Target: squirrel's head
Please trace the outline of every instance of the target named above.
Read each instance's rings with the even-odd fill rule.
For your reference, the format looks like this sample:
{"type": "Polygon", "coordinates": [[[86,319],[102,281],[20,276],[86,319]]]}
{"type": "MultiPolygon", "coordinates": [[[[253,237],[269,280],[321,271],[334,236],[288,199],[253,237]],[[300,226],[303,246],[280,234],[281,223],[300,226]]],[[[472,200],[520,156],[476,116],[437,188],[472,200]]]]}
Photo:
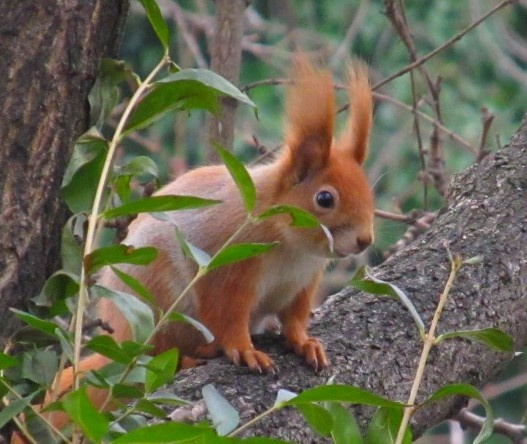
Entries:
{"type": "Polygon", "coordinates": [[[301,54],[293,67],[293,83],[289,90],[287,101],[287,125],[284,152],[279,160],[281,168],[281,180],[276,203],[295,205],[314,214],[329,231],[333,239],[332,253],[326,236],[321,229],[288,231],[287,235],[295,238],[290,240],[304,247],[314,254],[332,257],[343,257],[361,252],[373,242],[374,198],[362,167],[367,155],[370,130],[372,122],[372,95],[366,67],[361,62],[354,62],[349,71],[349,94],[351,111],[346,130],[335,140],[333,136],[336,106],[332,76],[328,71],[316,68],[301,54]]]}

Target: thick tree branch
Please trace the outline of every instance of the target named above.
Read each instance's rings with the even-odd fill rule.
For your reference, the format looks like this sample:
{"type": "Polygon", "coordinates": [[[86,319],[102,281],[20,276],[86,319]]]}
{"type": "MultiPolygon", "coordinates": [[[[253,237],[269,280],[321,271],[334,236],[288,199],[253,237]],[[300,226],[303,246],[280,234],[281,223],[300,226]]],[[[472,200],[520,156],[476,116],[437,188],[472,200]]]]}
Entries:
{"type": "MultiPolygon", "coordinates": [[[[514,337],[517,350],[527,344],[527,204],[527,116],[508,147],[482,160],[454,179],[444,207],[429,231],[373,271],[376,276],[397,285],[408,294],[425,320],[429,323],[448,275],[450,266],[444,246],[445,241],[449,243],[451,251],[465,258],[481,255],[485,258],[480,265],[463,267],[457,279],[439,325],[439,333],[489,327],[499,327],[514,337]]],[[[331,374],[337,382],[351,384],[402,401],[407,399],[422,345],[411,317],[398,302],[347,289],[328,299],[315,316],[311,331],[325,342],[332,366],[327,374],[315,374],[301,364],[301,359],[284,350],[275,338],[263,338],[258,346],[271,353],[281,370],[275,375],[253,375],[243,368],[237,368],[220,358],[205,366],[182,372],[173,387],[177,394],[187,399],[199,399],[202,385],[212,382],[239,410],[244,421],[273,404],[276,393],[280,388],[297,391],[325,383],[331,374]]],[[[434,348],[428,363],[424,381],[418,396],[419,401],[447,383],[463,382],[481,386],[496,376],[513,357],[464,340],[449,340],[434,348]]],[[[287,410],[271,416],[250,430],[252,434],[277,436],[296,442],[319,442],[295,411],[287,410]]],[[[416,435],[459,411],[467,401],[463,399],[450,399],[439,404],[420,409],[412,421],[416,435]]],[[[363,424],[372,412],[371,408],[356,408],[358,416],[363,424]]]]}

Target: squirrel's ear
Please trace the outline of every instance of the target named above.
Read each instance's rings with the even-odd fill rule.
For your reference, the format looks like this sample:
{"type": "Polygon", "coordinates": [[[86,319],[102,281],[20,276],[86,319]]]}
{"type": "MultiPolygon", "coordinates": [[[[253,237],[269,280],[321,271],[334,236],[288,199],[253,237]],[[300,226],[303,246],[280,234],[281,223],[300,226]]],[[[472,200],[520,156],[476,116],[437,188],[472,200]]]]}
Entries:
{"type": "Polygon", "coordinates": [[[369,137],[372,124],[372,114],[373,104],[372,93],[368,77],[368,70],[366,65],[362,61],[354,60],[348,71],[348,90],[350,105],[350,114],[347,126],[336,145],[340,149],[349,152],[359,165],[365,161],[368,153],[369,137]]]}
{"type": "Polygon", "coordinates": [[[332,77],[329,72],[313,66],[304,54],[297,54],[293,65],[291,78],[293,83],[288,90],[286,105],[286,125],[285,141],[289,166],[295,176],[295,181],[301,181],[307,176],[325,166],[329,158],[333,136],[335,113],[335,100],[332,77]]]}

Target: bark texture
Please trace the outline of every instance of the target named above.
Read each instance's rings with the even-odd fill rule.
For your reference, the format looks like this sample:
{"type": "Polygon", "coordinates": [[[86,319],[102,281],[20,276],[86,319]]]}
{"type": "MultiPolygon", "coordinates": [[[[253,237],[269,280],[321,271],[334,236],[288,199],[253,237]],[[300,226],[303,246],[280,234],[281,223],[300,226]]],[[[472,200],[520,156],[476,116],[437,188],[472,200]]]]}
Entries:
{"type": "MultiPolygon", "coordinates": [[[[216,11],[214,35],[210,43],[211,51],[211,70],[220,75],[235,85],[239,83],[242,49],[242,42],[244,23],[244,13],[248,0],[215,0],[216,11]]],[[[218,142],[228,149],[232,149],[234,137],[234,119],[238,101],[229,97],[220,98],[221,108],[220,115],[209,117],[208,134],[210,140],[218,142]]],[[[208,153],[208,161],[217,163],[218,157],[215,150],[212,146],[208,153]]]]}
{"type": "Polygon", "coordinates": [[[0,197],[0,309],[6,313],[0,326],[0,344],[16,329],[17,324],[7,310],[8,306],[22,308],[28,299],[38,294],[45,280],[58,266],[60,232],[67,213],[59,198],[60,183],[73,146],[73,141],[89,127],[89,109],[87,96],[95,79],[101,57],[114,55],[128,6],[128,0],[18,0],[0,2],[0,60],[0,197]]]}
{"type": "MultiPolygon", "coordinates": [[[[407,293],[426,322],[430,322],[450,270],[444,243],[448,242],[452,252],[466,258],[481,255],[485,258],[481,264],[462,268],[439,324],[438,334],[451,331],[495,327],[502,329],[514,337],[516,349],[522,349],[527,343],[527,199],[527,116],[508,146],[465,171],[453,180],[445,206],[430,230],[405,249],[374,270],[376,276],[397,285],[407,293]]],[[[257,345],[272,355],[281,370],[275,375],[253,375],[243,368],[237,368],[222,359],[212,361],[208,365],[181,373],[173,388],[182,398],[199,399],[201,386],[211,382],[237,407],[245,421],[272,405],[279,388],[298,391],[325,383],[329,375],[334,375],[336,382],[355,385],[397,400],[407,401],[422,346],[415,326],[408,312],[396,301],[362,293],[352,289],[346,289],[327,300],[313,320],[311,332],[325,342],[332,366],[328,373],[316,375],[301,364],[301,360],[283,349],[276,338],[265,338],[257,345]]],[[[480,386],[493,379],[513,357],[464,340],[452,339],[432,349],[419,399],[424,398],[447,383],[464,382],[480,386]]],[[[323,442],[313,434],[295,411],[288,409],[265,419],[251,429],[250,434],[280,437],[295,442],[323,442]]],[[[453,398],[444,402],[420,409],[413,421],[415,436],[450,416],[465,404],[465,399],[453,398]]],[[[356,412],[363,425],[373,410],[367,408],[357,408],[356,412]]]]}

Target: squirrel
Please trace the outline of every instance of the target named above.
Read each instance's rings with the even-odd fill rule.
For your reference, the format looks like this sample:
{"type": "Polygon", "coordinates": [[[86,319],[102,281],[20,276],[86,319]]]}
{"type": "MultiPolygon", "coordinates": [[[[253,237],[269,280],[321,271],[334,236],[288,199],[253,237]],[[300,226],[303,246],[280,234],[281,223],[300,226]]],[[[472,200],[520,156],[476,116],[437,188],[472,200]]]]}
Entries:
{"type": "MultiPolygon", "coordinates": [[[[270,356],[252,346],[251,336],[271,314],[279,319],[287,345],[317,371],[329,366],[323,344],[319,340],[308,335],[307,327],[315,295],[328,260],[362,252],[373,242],[374,198],[362,167],[367,156],[372,117],[372,94],[365,65],[356,61],[349,69],[349,94],[351,113],[345,129],[338,139],[333,136],[336,111],[336,103],[333,82],[330,72],[309,62],[306,56],[298,55],[292,67],[292,83],[288,88],[286,103],[286,125],[283,152],[271,163],[253,167],[248,170],[257,190],[256,214],[275,205],[294,205],[315,215],[334,238],[332,250],[323,229],[291,228],[289,215],[274,216],[258,224],[252,224],[236,238],[234,242],[279,242],[277,246],[263,255],[215,269],[201,278],[176,310],[205,324],[215,337],[214,342],[206,344],[202,334],[189,323],[172,322],[163,327],[153,340],[154,354],[176,346],[184,356],[209,357],[222,353],[236,365],[242,364],[257,372],[273,372],[277,368],[270,356]]],[[[195,210],[169,212],[170,218],[190,243],[211,254],[215,253],[244,221],[246,214],[241,197],[225,165],[200,167],[184,174],[158,191],[157,195],[190,195],[220,200],[221,204],[195,210]]],[[[198,270],[197,266],[185,256],[175,237],[173,226],[143,213],[131,223],[124,244],[136,247],[153,246],[158,249],[158,257],[147,266],[119,265],[120,269],[136,278],[155,296],[158,308],[165,311],[198,270]]],[[[113,328],[112,336],[118,342],[132,339],[131,330],[124,316],[107,297],[96,302],[97,316],[113,328]]],[[[98,283],[115,290],[130,291],[110,268],[106,266],[98,283]]],[[[108,358],[95,354],[83,359],[80,366],[82,372],[100,368],[110,362],[108,358]]],[[[69,368],[64,371],[57,393],[70,390],[74,373],[69,368]]],[[[90,389],[92,401],[100,406],[103,395],[96,389],[90,389]]],[[[53,422],[60,428],[65,422],[65,415],[56,413],[53,422]]]]}

